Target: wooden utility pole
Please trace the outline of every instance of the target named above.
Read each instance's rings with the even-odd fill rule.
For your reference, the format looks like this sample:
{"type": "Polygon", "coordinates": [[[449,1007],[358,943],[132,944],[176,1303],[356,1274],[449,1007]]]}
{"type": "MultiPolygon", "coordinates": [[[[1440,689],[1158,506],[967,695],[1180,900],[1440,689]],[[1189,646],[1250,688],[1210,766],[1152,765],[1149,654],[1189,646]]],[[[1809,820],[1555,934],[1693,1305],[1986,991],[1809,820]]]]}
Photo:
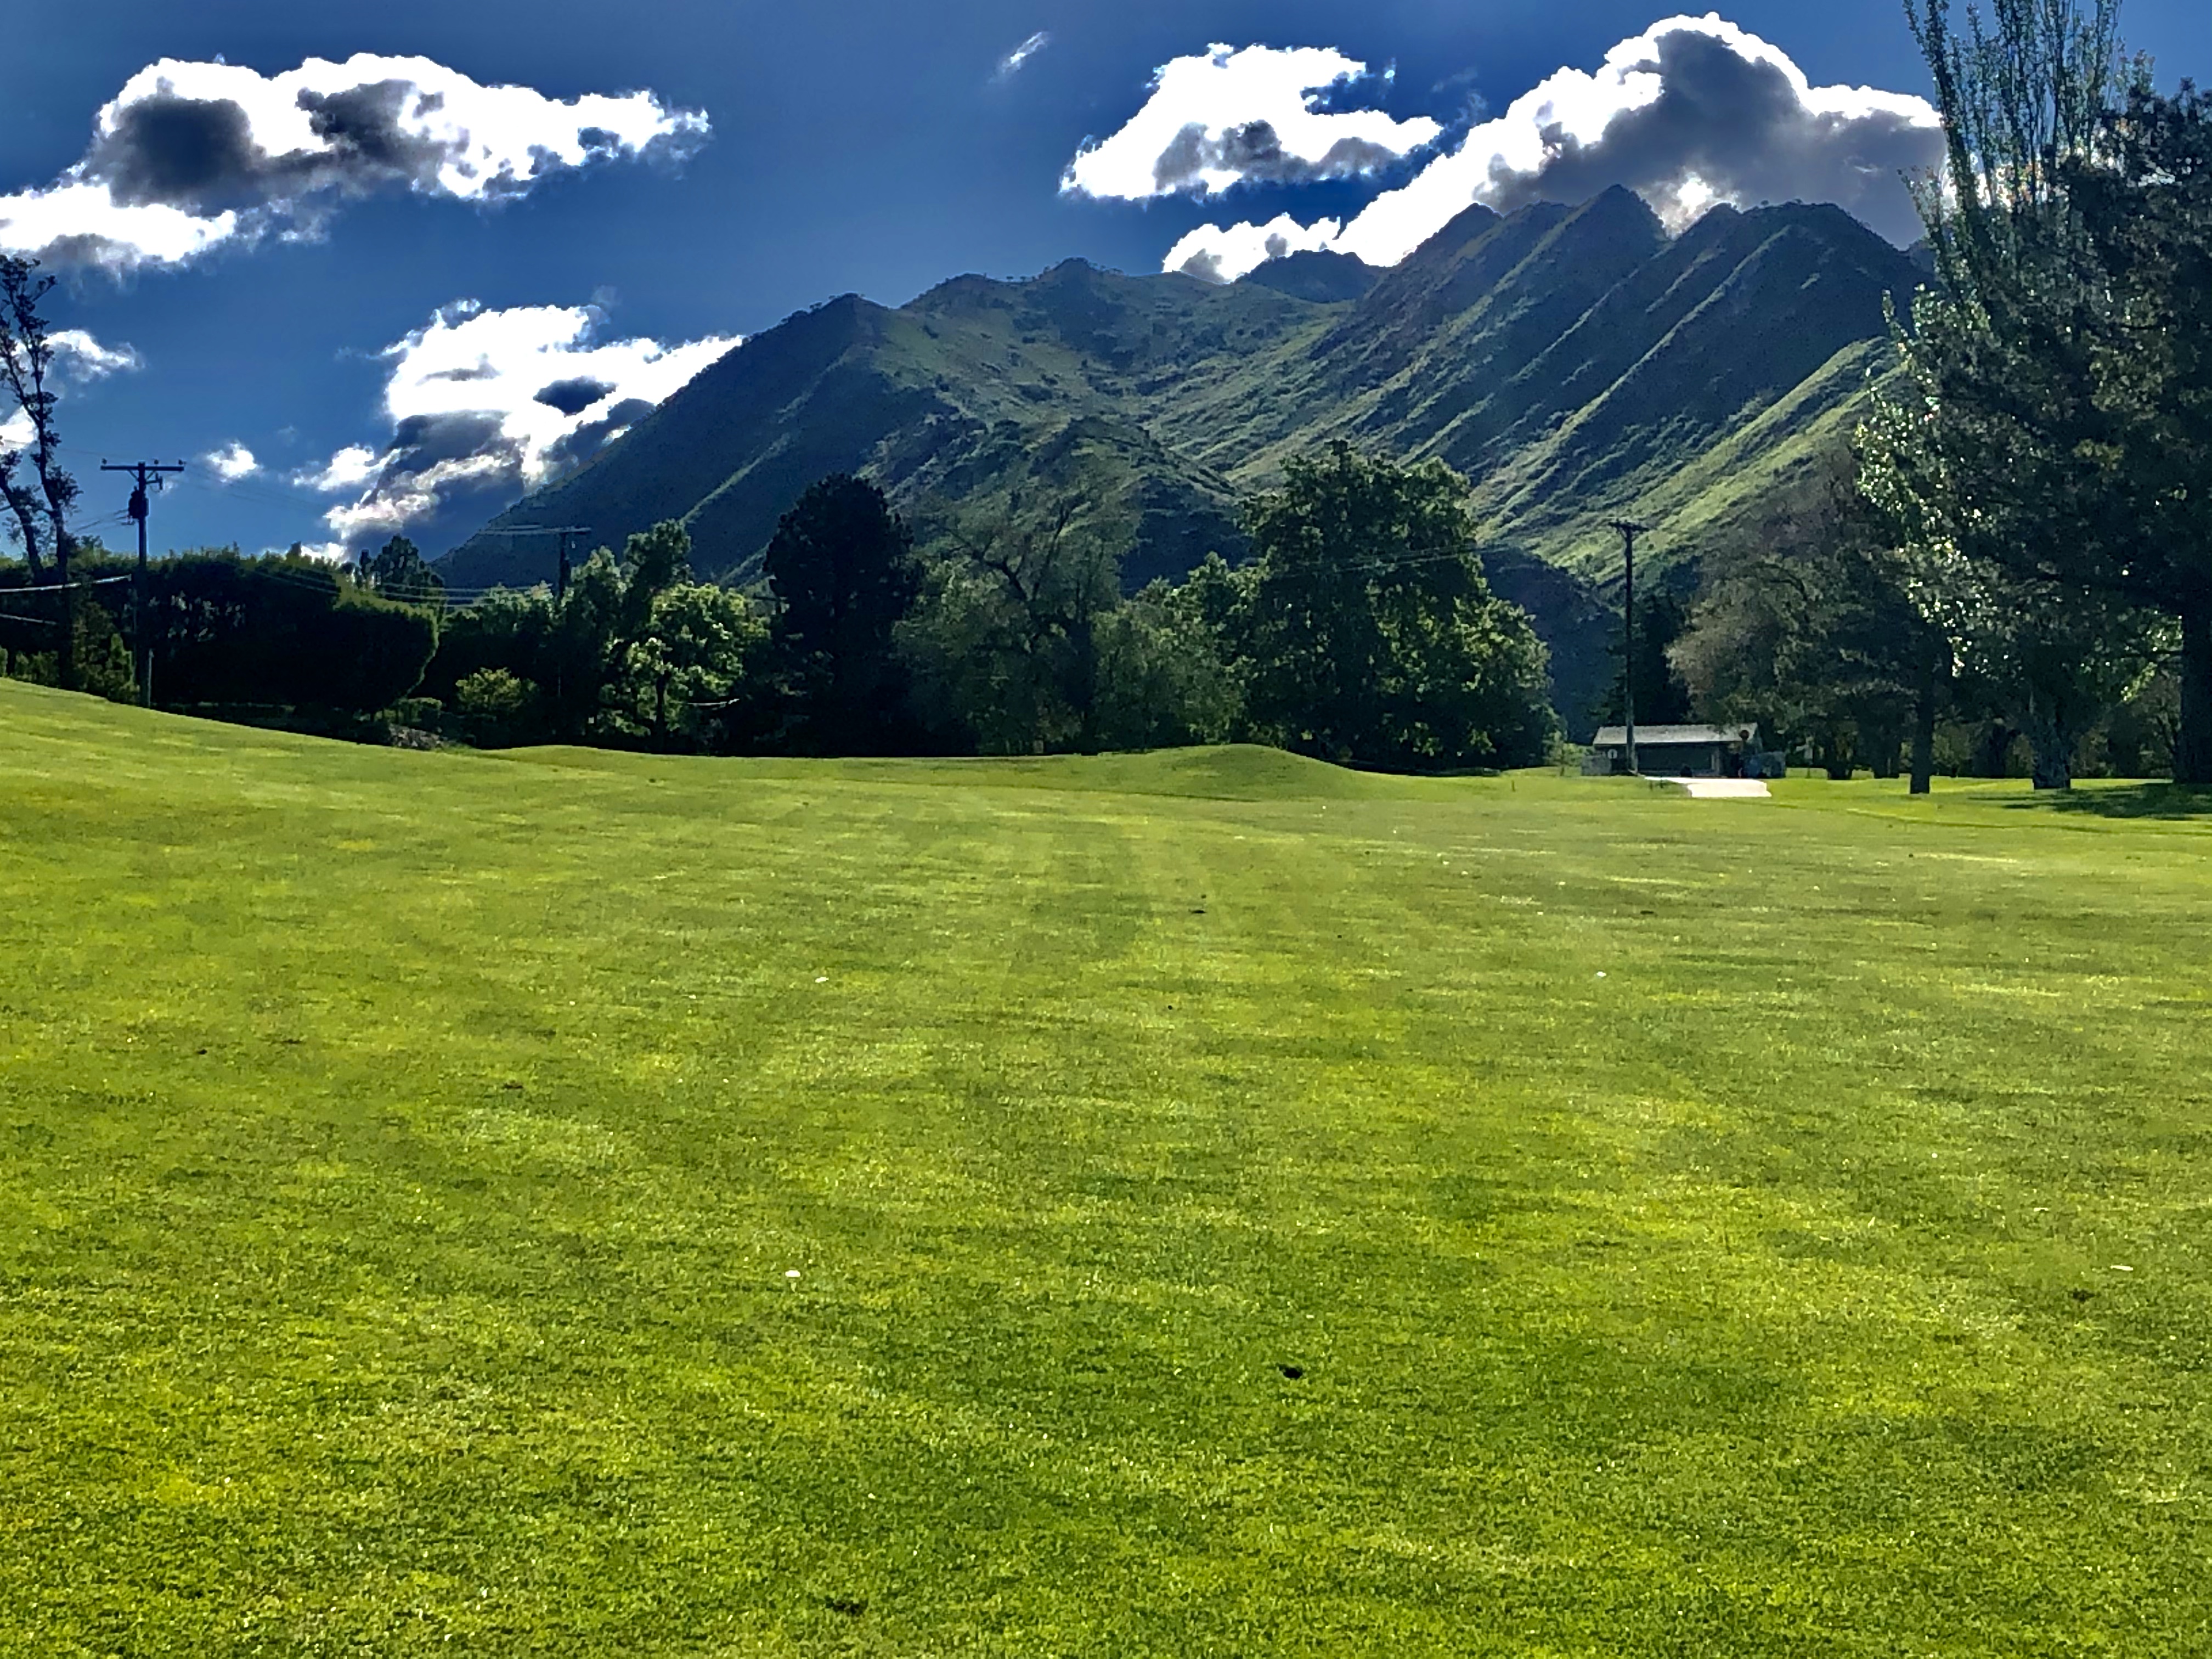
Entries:
{"type": "Polygon", "coordinates": [[[134,602],[133,636],[136,647],[137,688],[141,707],[151,707],[152,669],[148,536],[150,493],[163,488],[164,475],[183,472],[185,463],[167,464],[148,461],[112,465],[102,460],[101,471],[130,473],[135,481],[128,507],[129,515],[136,521],[137,535],[137,562],[134,602]]]}
{"type": "Polygon", "coordinates": [[[1635,556],[1637,537],[1648,532],[1650,527],[1627,520],[1612,521],[1609,526],[1623,537],[1626,574],[1623,676],[1623,698],[1628,769],[1632,775],[1640,771],[1637,745],[1633,679],[1635,662],[1635,556]]]}
{"type": "Polygon", "coordinates": [[[564,597],[571,578],[570,538],[589,538],[593,532],[589,526],[526,526],[496,530],[488,529],[477,532],[481,536],[514,538],[539,534],[553,534],[559,539],[555,595],[556,601],[564,597]]]}
{"type": "Polygon", "coordinates": [[[565,597],[571,576],[570,537],[586,538],[592,533],[587,527],[562,527],[556,531],[559,545],[556,595],[556,602],[565,597]]]}

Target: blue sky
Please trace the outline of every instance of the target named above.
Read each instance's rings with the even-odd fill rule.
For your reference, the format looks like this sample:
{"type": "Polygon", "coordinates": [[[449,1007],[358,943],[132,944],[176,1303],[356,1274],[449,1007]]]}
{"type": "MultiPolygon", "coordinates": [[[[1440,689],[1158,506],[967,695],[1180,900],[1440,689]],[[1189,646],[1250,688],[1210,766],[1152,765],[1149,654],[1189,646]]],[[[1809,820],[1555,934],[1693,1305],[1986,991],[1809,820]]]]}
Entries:
{"type": "MultiPolygon", "coordinates": [[[[1486,118],[1510,142],[1514,103],[1565,68],[1600,76],[1607,55],[1670,13],[1659,4],[1371,0],[1361,4],[982,0],[955,8],[854,0],[798,5],[637,0],[627,6],[393,1],[373,9],[221,0],[185,7],[88,0],[11,21],[15,74],[0,126],[0,246],[52,244],[57,321],[88,335],[64,411],[65,439],[89,486],[88,520],[106,514],[98,459],[161,456],[195,463],[155,513],[157,545],[362,543],[402,524],[434,554],[534,477],[605,436],[731,342],[829,295],[853,290],[892,304],[960,271],[1026,276],[1073,254],[1128,270],[1158,270],[1170,252],[1228,276],[1275,246],[1335,246],[1388,260],[1465,188],[1468,166],[1428,171],[1486,118]],[[468,126],[473,149],[442,173],[418,156],[228,175],[185,204],[200,236],[222,210],[244,216],[197,258],[86,242],[108,219],[56,189],[88,166],[106,191],[173,204],[175,127],[143,71],[163,58],[193,67],[172,90],[204,113],[220,88],[245,86],[289,119],[354,120],[362,93],[344,75],[301,67],[362,53],[414,59],[407,119],[468,126]],[[1231,134],[1263,115],[1284,142],[1272,160],[1213,142],[1182,174],[1157,159],[1152,136],[1194,121],[1231,134]],[[1292,49],[1366,64],[1364,80],[1301,94],[1292,49]],[[124,129],[88,161],[94,116],[130,88],[124,129]],[[1273,50],[1231,61],[1208,58],[1214,46],[1273,50]],[[1085,190],[1062,187],[1085,143],[1085,190]],[[1328,118],[1299,142],[1302,108],[1328,118]],[[234,482],[202,457],[230,455],[234,482]]],[[[1619,178],[1682,213],[1709,195],[1837,194],[1833,162],[1700,104],[1721,137],[1654,119],[1521,180],[1525,193],[1568,193],[1619,178]]],[[[1746,1],[1721,15],[1785,56],[1812,88],[1855,88],[1916,95],[1926,84],[1895,0],[1746,1]]],[[[2200,0],[2132,0],[2124,15],[2129,42],[2157,56],[2164,79],[2212,76],[2212,10],[2200,0]]],[[[1886,129],[1850,152],[1861,174],[1882,173],[1901,137],[1886,129]]]]}

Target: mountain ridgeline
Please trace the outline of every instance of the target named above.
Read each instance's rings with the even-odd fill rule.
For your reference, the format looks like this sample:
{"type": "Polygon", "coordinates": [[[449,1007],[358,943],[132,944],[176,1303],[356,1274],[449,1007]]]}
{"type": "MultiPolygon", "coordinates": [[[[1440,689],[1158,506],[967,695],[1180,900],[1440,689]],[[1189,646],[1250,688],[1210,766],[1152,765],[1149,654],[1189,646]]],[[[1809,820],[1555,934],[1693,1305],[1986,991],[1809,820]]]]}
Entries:
{"type": "MultiPolygon", "coordinates": [[[[958,276],[894,310],[849,295],[793,317],[717,362],[580,470],[546,487],[487,527],[586,524],[608,544],[664,518],[686,523],[702,574],[750,578],[779,517],[817,477],[849,471],[878,481],[902,506],[975,500],[1013,487],[1106,482],[1136,527],[1127,583],[1182,573],[1210,550],[1238,556],[1237,496],[1275,480],[1285,456],[1337,438],[1409,459],[1437,455],[1473,479],[1493,583],[1530,609],[1556,654],[1561,709],[1572,725],[1604,670],[1606,609],[1589,591],[1618,560],[1604,520],[1629,509],[1658,527],[1661,559],[1754,526],[1847,431],[1886,351],[1885,300],[1907,301],[1919,276],[1911,258],[1832,206],[1717,209],[1672,238],[1638,197],[1615,188],[1576,208],[1540,204],[1505,216],[1472,206],[1397,267],[1379,270],[1340,255],[1302,253],[1224,286],[1180,274],[1129,276],[1072,260],[1025,282],[958,276]]],[[[551,554],[525,537],[477,535],[443,562],[448,579],[471,585],[545,580],[551,554]]]]}

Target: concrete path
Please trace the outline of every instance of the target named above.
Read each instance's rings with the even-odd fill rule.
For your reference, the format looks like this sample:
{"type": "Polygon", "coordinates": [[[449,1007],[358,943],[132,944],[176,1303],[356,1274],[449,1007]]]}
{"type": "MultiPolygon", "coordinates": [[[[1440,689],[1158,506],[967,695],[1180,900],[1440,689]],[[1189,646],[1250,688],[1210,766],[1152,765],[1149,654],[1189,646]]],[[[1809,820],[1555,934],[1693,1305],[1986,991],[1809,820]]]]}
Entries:
{"type": "Polygon", "coordinates": [[[1771,798],[1766,781],[1756,779],[1682,778],[1662,780],[1683,787],[1692,798],[1705,799],[1733,799],[1771,798]]]}

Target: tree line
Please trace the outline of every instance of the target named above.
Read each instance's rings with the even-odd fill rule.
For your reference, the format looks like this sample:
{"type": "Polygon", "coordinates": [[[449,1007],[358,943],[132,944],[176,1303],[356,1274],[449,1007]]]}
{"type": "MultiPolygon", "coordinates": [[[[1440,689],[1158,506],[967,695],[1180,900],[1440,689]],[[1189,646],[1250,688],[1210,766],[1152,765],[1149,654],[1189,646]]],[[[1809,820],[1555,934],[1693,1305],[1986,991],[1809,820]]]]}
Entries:
{"type": "Polygon", "coordinates": [[[665,522],[583,561],[563,590],[495,591],[467,608],[447,608],[436,572],[403,537],[352,568],[213,551],[153,562],[141,622],[130,568],[94,544],[77,545],[68,605],[9,605],[7,589],[46,593],[52,566],[0,568],[0,671],[60,683],[66,665],[52,636],[64,611],[78,688],[127,696],[132,671],[124,629],[143,628],[161,703],[343,733],[494,745],[569,742],[692,752],[826,755],[1097,751],[1249,739],[1364,767],[1437,771],[1538,763],[1557,739],[1546,653],[1526,615],[1488,588],[1463,479],[1437,461],[1407,466],[1339,444],[1287,465],[1282,486],[1246,504],[1251,558],[1235,568],[1214,556],[1183,579],[1124,593],[1121,572],[1135,532],[1103,489],[1019,490],[908,523],[872,483],[842,474],[817,482],[781,519],[749,592],[696,579],[683,526],[665,522]]]}
{"type": "Polygon", "coordinates": [[[918,531],[871,482],[842,474],[818,481],[781,519],[750,594],[693,580],[683,528],[666,523],[585,562],[565,592],[501,592],[447,618],[420,692],[457,736],[481,744],[578,740],[718,752],[1035,754],[1254,740],[1358,765],[1431,770],[1536,763],[1555,738],[1545,652],[1525,614],[1491,592],[1482,571],[1464,480],[1437,462],[1407,467],[1340,445],[1288,465],[1282,489],[1255,497],[1245,512],[1254,557],[1235,568],[1212,556],[1183,579],[1124,593],[1120,574],[1134,533],[1103,491],[1012,492],[986,503],[927,514],[918,531]]]}

